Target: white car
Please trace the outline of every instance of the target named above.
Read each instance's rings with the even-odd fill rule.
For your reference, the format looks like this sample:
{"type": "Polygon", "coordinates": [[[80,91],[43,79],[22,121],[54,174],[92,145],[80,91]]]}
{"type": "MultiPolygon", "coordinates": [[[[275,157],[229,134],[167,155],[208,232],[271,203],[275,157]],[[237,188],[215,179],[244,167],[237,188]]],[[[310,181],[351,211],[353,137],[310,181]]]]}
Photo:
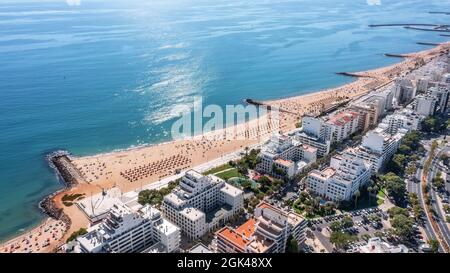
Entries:
{"type": "Polygon", "coordinates": [[[431,252],[432,250],[430,245],[426,244],[422,244],[420,247],[421,250],[425,252],[431,252]]]}

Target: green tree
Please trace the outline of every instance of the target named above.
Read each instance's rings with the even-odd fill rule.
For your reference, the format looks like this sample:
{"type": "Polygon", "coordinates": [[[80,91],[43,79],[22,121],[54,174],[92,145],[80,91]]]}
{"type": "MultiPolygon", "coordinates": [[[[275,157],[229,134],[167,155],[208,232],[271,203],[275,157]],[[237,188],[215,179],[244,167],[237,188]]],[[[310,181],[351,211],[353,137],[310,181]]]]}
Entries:
{"type": "Polygon", "coordinates": [[[67,242],[67,243],[76,239],[76,238],[85,234],[87,234],[87,230],[84,228],[80,228],[80,229],[72,233],[69,237],[66,242],[67,242]]]}
{"type": "Polygon", "coordinates": [[[140,192],[139,191],[138,199],[138,203],[142,205],[149,204],[153,205],[157,205],[161,204],[164,196],[160,191],[156,190],[144,190],[140,192]]]}
{"type": "Polygon", "coordinates": [[[437,240],[433,239],[431,240],[428,241],[429,246],[430,244],[431,250],[433,253],[437,253],[439,249],[439,242],[437,240]]]}
{"type": "Polygon", "coordinates": [[[336,248],[341,249],[347,248],[349,244],[357,240],[358,239],[354,236],[350,235],[350,234],[339,231],[333,231],[331,234],[330,238],[330,242],[335,245],[336,248]]]}
{"type": "Polygon", "coordinates": [[[298,253],[299,251],[298,243],[296,239],[291,235],[290,234],[287,244],[286,249],[286,253],[298,253]]]}
{"type": "Polygon", "coordinates": [[[330,229],[333,231],[337,231],[341,230],[342,226],[341,222],[337,221],[335,221],[330,224],[330,229]]]}
{"type": "Polygon", "coordinates": [[[389,217],[392,218],[390,219],[394,218],[394,216],[398,215],[402,215],[407,217],[409,215],[408,210],[400,207],[393,207],[388,210],[389,217]]]}
{"type": "Polygon", "coordinates": [[[404,144],[400,145],[400,146],[398,150],[398,152],[404,155],[409,155],[411,152],[412,151],[410,147],[404,144]]]}
{"type": "Polygon", "coordinates": [[[436,132],[439,128],[437,119],[434,117],[430,116],[426,118],[425,118],[422,123],[422,130],[425,132],[431,133],[432,132],[436,132]]]}
{"type": "Polygon", "coordinates": [[[354,194],[355,202],[355,209],[357,206],[358,199],[361,195],[361,192],[358,190],[356,190],[354,194]]]}
{"type": "Polygon", "coordinates": [[[353,227],[354,223],[352,217],[348,216],[345,216],[342,220],[342,225],[344,228],[348,228],[353,227]]]}
{"type": "Polygon", "coordinates": [[[393,217],[391,221],[391,224],[394,230],[396,235],[405,240],[412,238],[414,234],[414,230],[413,228],[414,222],[412,218],[402,215],[403,214],[398,214],[393,217]]]}
{"type": "Polygon", "coordinates": [[[252,185],[251,181],[250,181],[246,179],[247,180],[242,181],[241,185],[243,188],[249,190],[247,189],[251,189],[252,185]]]}
{"type": "Polygon", "coordinates": [[[394,173],[402,174],[404,172],[404,168],[407,161],[407,157],[405,155],[401,154],[395,154],[389,165],[389,170],[394,173]]]}
{"type": "Polygon", "coordinates": [[[442,190],[445,186],[445,182],[443,178],[442,177],[442,173],[440,172],[438,172],[435,178],[433,178],[432,182],[435,187],[439,190],[442,190]]]}
{"type": "Polygon", "coordinates": [[[403,203],[406,192],[406,187],[405,183],[402,178],[401,178],[394,173],[391,172],[383,176],[382,175],[382,179],[390,196],[394,199],[397,204],[402,203],[403,203]]]}
{"type": "Polygon", "coordinates": [[[369,202],[371,205],[371,199],[373,191],[373,187],[371,186],[370,185],[367,189],[368,194],[369,198],[369,202]]]}

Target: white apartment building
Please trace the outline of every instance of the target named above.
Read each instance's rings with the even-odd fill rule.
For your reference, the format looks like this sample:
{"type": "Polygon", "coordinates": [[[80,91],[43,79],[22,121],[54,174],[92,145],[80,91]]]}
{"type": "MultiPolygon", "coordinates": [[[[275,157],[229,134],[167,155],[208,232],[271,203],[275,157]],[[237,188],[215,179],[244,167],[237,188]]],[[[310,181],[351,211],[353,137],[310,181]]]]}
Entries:
{"type": "Polygon", "coordinates": [[[307,179],[307,189],[312,192],[328,200],[337,201],[349,201],[353,197],[355,192],[370,181],[372,173],[371,165],[362,159],[356,158],[348,154],[344,154],[335,157],[331,160],[330,167],[322,171],[316,170],[309,173],[307,179]]]}
{"type": "Polygon", "coordinates": [[[402,139],[407,132],[408,131],[404,129],[400,129],[396,134],[390,134],[384,131],[383,128],[376,128],[376,129],[366,134],[363,138],[361,146],[370,153],[372,153],[380,156],[381,160],[383,166],[390,160],[397,150],[400,145],[402,139]]]}
{"type": "Polygon", "coordinates": [[[436,98],[437,102],[437,106],[436,108],[439,113],[446,113],[448,110],[449,106],[450,88],[450,84],[448,83],[439,83],[435,86],[429,89],[427,94],[436,98]]]}
{"type": "Polygon", "coordinates": [[[169,194],[164,197],[162,208],[165,217],[179,226],[183,234],[192,239],[196,239],[202,236],[207,232],[221,225],[240,210],[243,206],[243,191],[227,183],[223,180],[215,176],[211,175],[205,176],[191,169],[183,176],[178,187],[169,194]]]}
{"type": "Polygon", "coordinates": [[[427,77],[422,77],[417,80],[417,91],[422,93],[426,93],[428,90],[430,79],[427,77]]]}
{"type": "Polygon", "coordinates": [[[416,97],[416,103],[414,109],[418,114],[425,116],[429,116],[434,115],[435,111],[438,101],[436,97],[435,96],[425,95],[420,95],[416,97]]]}
{"type": "Polygon", "coordinates": [[[313,147],[303,144],[299,141],[287,136],[275,134],[270,139],[262,148],[259,156],[260,160],[256,167],[257,171],[268,174],[276,178],[283,178],[283,176],[291,178],[302,171],[307,166],[317,160],[317,149],[313,147]],[[281,173],[277,172],[281,169],[281,173]]]}
{"type": "Polygon", "coordinates": [[[307,222],[303,217],[297,214],[286,212],[267,203],[262,202],[255,208],[254,217],[256,221],[255,230],[255,234],[260,236],[275,243],[273,250],[274,253],[284,253],[289,236],[291,235],[295,238],[299,245],[303,244],[305,240],[305,234],[307,222]]]}
{"type": "Polygon", "coordinates": [[[143,207],[140,211],[136,212],[132,211],[129,207],[123,204],[114,204],[108,216],[100,223],[88,228],[88,233],[77,238],[72,252],[91,253],[102,253],[100,252],[117,253],[140,252],[156,244],[162,247],[162,251],[167,252],[173,252],[178,251],[180,242],[180,229],[163,218],[159,210],[148,205],[143,207]]]}
{"type": "Polygon", "coordinates": [[[397,78],[395,82],[395,95],[396,103],[399,105],[405,105],[410,103],[416,96],[417,89],[416,82],[408,78],[397,78]]]}
{"type": "Polygon", "coordinates": [[[310,136],[328,141],[332,143],[340,142],[346,139],[352,134],[359,130],[359,122],[360,114],[354,111],[347,110],[323,118],[307,117],[302,118],[302,132],[310,136]]]}
{"type": "Polygon", "coordinates": [[[395,113],[391,115],[386,116],[378,126],[378,127],[383,129],[384,131],[392,135],[398,133],[402,129],[409,131],[418,130],[423,119],[423,116],[416,113],[411,109],[406,108],[402,110],[395,113]]]}
{"type": "Polygon", "coordinates": [[[338,113],[327,118],[324,124],[325,139],[330,141],[332,143],[337,143],[342,141],[348,138],[349,136],[358,131],[359,127],[359,119],[360,115],[356,112],[352,111],[344,111],[339,113],[338,113]]]}

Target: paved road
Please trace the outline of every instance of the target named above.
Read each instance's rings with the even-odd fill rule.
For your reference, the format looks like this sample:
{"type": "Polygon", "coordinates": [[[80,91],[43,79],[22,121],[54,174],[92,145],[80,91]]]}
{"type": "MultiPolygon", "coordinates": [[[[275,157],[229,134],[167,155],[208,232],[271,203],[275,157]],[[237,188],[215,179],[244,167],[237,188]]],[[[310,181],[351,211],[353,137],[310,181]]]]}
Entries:
{"type": "MultiPolygon", "coordinates": [[[[408,186],[408,190],[411,190],[411,192],[415,192],[418,196],[421,205],[425,211],[425,205],[423,197],[424,195],[422,189],[421,182],[417,182],[417,183],[409,181],[408,186]],[[411,183],[417,184],[413,186],[411,183]]],[[[437,236],[435,231],[432,226],[429,218],[427,213],[425,213],[425,217],[423,226],[425,230],[426,234],[429,239],[437,240],[437,236]]],[[[423,166],[427,159],[430,153],[431,147],[432,140],[422,141],[422,143],[427,152],[424,158],[421,159],[420,165],[423,166]]],[[[423,170],[421,167],[416,175],[417,181],[422,181],[422,176],[423,170]]],[[[445,237],[443,229],[439,223],[439,221],[435,221],[438,223],[439,228],[445,237]]],[[[441,246],[439,246],[439,252],[445,252],[441,246]]],[[[428,182],[429,178],[426,178],[427,182],[428,182]]],[[[434,161],[436,157],[432,160],[434,161]]],[[[429,176],[432,172],[431,170],[429,176]]],[[[433,208],[435,205],[433,203],[433,208]]],[[[447,239],[444,240],[448,242],[447,239]]],[[[431,165],[434,166],[434,164],[431,165]]]]}
{"type": "MultiPolygon", "coordinates": [[[[420,182],[414,182],[410,180],[408,180],[408,191],[411,193],[416,193],[418,197],[420,204],[423,204],[423,197],[420,182]]],[[[429,221],[425,216],[423,223],[423,227],[427,237],[429,240],[434,239],[438,238],[437,237],[433,230],[429,221]]],[[[421,168],[418,173],[419,178],[422,174],[421,168]]]]}
{"type": "MultiPolygon", "coordinates": [[[[445,216],[442,211],[438,204],[437,194],[433,187],[430,187],[430,192],[431,196],[434,201],[432,202],[432,206],[434,210],[437,214],[436,221],[447,244],[448,245],[450,245],[450,231],[447,225],[446,221],[445,216]]],[[[431,185],[431,182],[437,173],[437,165],[439,161],[440,156],[445,152],[446,152],[450,151],[450,147],[447,147],[443,149],[438,151],[433,159],[431,166],[430,171],[427,178],[427,183],[431,185]]]]}

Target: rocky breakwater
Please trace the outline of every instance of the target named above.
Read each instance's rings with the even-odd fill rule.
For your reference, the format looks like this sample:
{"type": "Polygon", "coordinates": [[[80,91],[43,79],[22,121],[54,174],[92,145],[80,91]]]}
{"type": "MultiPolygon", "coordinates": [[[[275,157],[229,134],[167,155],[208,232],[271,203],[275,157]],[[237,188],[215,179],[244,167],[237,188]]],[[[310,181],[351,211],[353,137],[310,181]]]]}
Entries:
{"type": "Polygon", "coordinates": [[[63,209],[58,207],[54,200],[57,195],[72,188],[75,185],[79,183],[85,181],[83,177],[71,162],[70,155],[67,151],[58,151],[48,155],[47,160],[51,168],[54,169],[59,179],[63,183],[64,187],[62,189],[47,196],[41,201],[39,205],[43,212],[50,217],[59,220],[63,221],[66,225],[66,230],[70,229],[71,223],[70,218],[64,213],[63,209]]]}

